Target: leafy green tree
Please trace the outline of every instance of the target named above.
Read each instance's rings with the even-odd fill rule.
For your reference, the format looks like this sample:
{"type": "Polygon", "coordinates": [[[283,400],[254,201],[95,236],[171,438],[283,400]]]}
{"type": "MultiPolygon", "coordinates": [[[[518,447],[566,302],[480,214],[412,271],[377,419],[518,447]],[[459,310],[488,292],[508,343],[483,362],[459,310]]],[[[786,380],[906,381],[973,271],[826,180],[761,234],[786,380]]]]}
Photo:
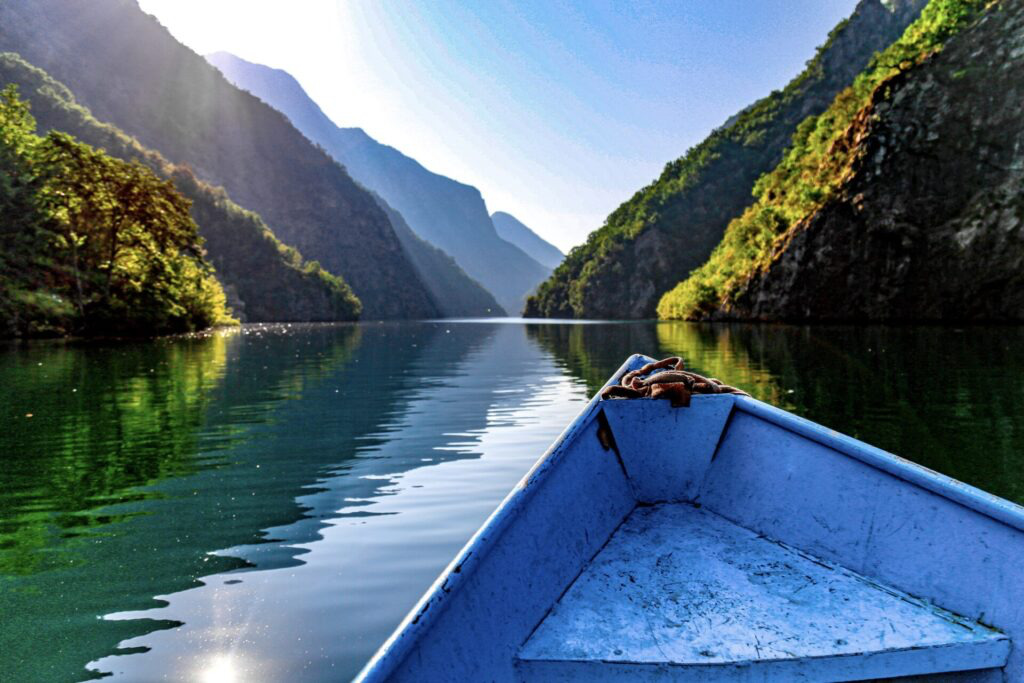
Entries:
{"type": "Polygon", "coordinates": [[[63,133],[52,132],[44,138],[34,135],[35,122],[13,86],[0,93],[0,162],[7,173],[0,191],[0,223],[5,244],[2,278],[7,293],[0,302],[0,310],[10,331],[29,334],[42,332],[111,335],[146,335],[190,331],[229,321],[223,293],[202,253],[202,242],[190,213],[191,203],[144,165],[118,160],[63,133]]]}
{"type": "Polygon", "coordinates": [[[37,140],[33,134],[35,123],[26,104],[19,99],[17,86],[11,85],[0,91],[0,216],[4,217],[0,225],[0,236],[6,239],[42,222],[42,213],[37,201],[41,182],[26,160],[37,140]]]}

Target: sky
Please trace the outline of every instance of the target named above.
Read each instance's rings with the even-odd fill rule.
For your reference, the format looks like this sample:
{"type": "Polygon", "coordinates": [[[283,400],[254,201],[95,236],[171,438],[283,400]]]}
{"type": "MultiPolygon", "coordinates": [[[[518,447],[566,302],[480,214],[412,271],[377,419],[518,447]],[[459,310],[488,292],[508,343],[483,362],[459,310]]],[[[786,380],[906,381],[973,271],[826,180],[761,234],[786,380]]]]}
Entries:
{"type": "Polygon", "coordinates": [[[202,55],[221,50],[291,73],[338,126],[363,128],[372,137],[413,157],[429,169],[480,188],[490,211],[508,211],[564,251],[584,241],[618,205],[656,178],[664,167],[743,107],[785,84],[801,70],[834,25],[852,12],[856,0],[636,0],[631,2],[532,0],[290,0],[139,0],[176,38],[202,55]]]}

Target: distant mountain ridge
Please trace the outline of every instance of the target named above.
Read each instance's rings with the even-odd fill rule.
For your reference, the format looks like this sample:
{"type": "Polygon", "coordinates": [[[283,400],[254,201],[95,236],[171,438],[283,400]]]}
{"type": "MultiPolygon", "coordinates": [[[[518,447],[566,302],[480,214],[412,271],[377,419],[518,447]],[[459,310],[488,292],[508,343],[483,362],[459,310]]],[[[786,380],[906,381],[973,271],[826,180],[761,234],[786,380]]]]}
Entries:
{"type": "Polygon", "coordinates": [[[433,302],[442,317],[507,317],[507,312],[483,286],[468,276],[448,254],[420,238],[408,225],[402,216],[377,194],[372,193],[388,216],[397,236],[413,266],[427,287],[433,302]]]}
{"type": "Polygon", "coordinates": [[[545,240],[514,216],[506,212],[497,211],[492,214],[491,218],[496,230],[501,238],[517,246],[538,262],[552,269],[556,268],[564,258],[564,254],[556,247],[545,240]]]}
{"type": "Polygon", "coordinates": [[[235,202],[261,215],[281,239],[347,281],[362,302],[364,319],[436,317],[439,313],[403,249],[387,217],[370,194],[354,182],[337,162],[307,139],[282,114],[229,83],[217,69],[177,41],[153,17],[143,13],[133,0],[92,0],[83,3],[60,0],[6,0],[0,4],[0,50],[13,51],[67,85],[98,119],[111,123],[176,164],[189,166],[199,179],[224,187],[235,202]]]}
{"type": "MultiPolygon", "coordinates": [[[[370,187],[371,193],[387,214],[398,239],[417,274],[426,286],[439,315],[445,317],[470,317],[505,316],[507,312],[491,293],[478,282],[465,273],[449,255],[423,239],[412,230],[402,215],[370,187]]],[[[245,61],[226,53],[216,53],[205,58],[236,85],[259,97],[261,93],[275,92],[302,105],[293,107],[290,112],[283,111],[265,97],[261,97],[265,102],[287,116],[295,127],[314,143],[322,144],[321,140],[329,138],[336,128],[293,78],[285,72],[253,64],[246,79],[254,88],[235,81],[231,64],[245,61]]]]}
{"type": "Polygon", "coordinates": [[[291,75],[284,71],[253,63],[222,51],[206,57],[229,80],[285,114],[298,129],[343,164],[356,180],[377,193],[402,216],[415,233],[452,257],[467,274],[481,283],[508,312],[517,313],[522,309],[526,296],[549,275],[550,269],[529,256],[523,250],[499,237],[479,191],[473,187],[432,172],[399,151],[376,141],[359,128],[340,128],[331,121],[291,75]]]}
{"type": "Polygon", "coordinates": [[[776,91],[749,106],[679,158],[666,164],[662,174],[611,213],[602,227],[590,234],[585,244],[575,248],[528,302],[526,315],[538,317],[613,318],[653,318],[660,296],[704,262],[722,237],[729,222],[751,204],[751,192],[757,179],[777,165],[801,121],[826,109],[834,97],[866,67],[873,54],[891,44],[920,13],[927,0],[860,0],[850,17],[836,26],[806,68],[781,91],[776,91]]]}

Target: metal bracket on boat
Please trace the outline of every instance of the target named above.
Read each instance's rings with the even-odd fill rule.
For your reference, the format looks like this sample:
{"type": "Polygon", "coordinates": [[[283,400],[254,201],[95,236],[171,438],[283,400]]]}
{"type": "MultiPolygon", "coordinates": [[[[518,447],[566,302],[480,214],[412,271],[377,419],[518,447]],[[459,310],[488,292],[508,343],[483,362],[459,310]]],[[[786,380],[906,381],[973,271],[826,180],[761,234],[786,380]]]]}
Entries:
{"type": "Polygon", "coordinates": [[[605,451],[611,450],[615,452],[617,456],[621,457],[616,441],[609,422],[603,410],[600,410],[597,414],[598,427],[597,434],[598,439],[605,451]]]}

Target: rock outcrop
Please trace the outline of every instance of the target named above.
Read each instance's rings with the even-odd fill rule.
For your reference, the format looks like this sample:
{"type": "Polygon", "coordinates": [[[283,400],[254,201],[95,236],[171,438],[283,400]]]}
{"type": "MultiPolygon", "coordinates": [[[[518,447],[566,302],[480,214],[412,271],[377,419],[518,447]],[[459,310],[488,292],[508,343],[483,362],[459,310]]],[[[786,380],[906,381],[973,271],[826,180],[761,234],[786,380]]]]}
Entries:
{"type": "Polygon", "coordinates": [[[717,319],[907,321],[1024,321],[1024,2],[1007,0],[989,9],[977,22],[950,40],[941,52],[883,84],[849,130],[845,142],[858,147],[857,159],[837,198],[795,226],[776,243],[770,267],[756,273],[732,299],[710,316],[717,319]]]}

